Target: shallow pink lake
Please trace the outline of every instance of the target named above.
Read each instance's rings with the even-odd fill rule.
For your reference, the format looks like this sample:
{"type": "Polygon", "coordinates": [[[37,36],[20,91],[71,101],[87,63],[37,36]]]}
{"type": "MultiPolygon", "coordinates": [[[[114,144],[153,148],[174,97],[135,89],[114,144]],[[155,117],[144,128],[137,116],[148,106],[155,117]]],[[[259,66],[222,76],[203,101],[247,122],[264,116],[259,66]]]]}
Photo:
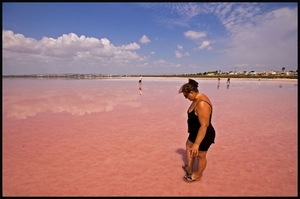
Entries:
{"type": "Polygon", "coordinates": [[[207,154],[207,166],[200,181],[189,183],[183,181],[184,172],[180,165],[185,164],[185,142],[187,138],[187,111],[191,102],[178,93],[180,86],[187,82],[187,78],[150,78],[144,77],[140,92],[137,78],[67,80],[63,79],[2,79],[2,196],[298,196],[298,105],[297,100],[298,80],[248,80],[231,78],[231,85],[227,88],[225,79],[221,79],[219,89],[216,79],[196,79],[199,83],[199,91],[206,94],[211,100],[214,107],[212,122],[216,130],[215,144],[211,146],[207,154]]]}

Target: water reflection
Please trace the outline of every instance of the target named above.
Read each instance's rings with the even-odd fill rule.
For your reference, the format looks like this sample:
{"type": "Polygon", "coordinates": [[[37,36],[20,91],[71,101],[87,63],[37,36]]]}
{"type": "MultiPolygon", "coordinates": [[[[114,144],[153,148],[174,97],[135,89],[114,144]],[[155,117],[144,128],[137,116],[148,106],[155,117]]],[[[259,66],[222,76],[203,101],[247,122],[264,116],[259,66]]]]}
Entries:
{"type": "Polygon", "coordinates": [[[141,96],[142,94],[142,82],[139,82],[139,92],[141,96]]]}
{"type": "Polygon", "coordinates": [[[88,80],[82,80],[79,83],[72,80],[45,80],[39,81],[40,82],[31,85],[21,84],[15,87],[11,86],[9,87],[4,87],[3,105],[5,116],[18,119],[25,119],[30,116],[34,116],[40,113],[50,111],[54,113],[59,113],[66,112],[74,115],[79,116],[91,113],[104,112],[110,112],[118,105],[123,105],[136,108],[140,106],[140,102],[138,100],[138,95],[133,93],[132,84],[126,83],[120,84],[99,82],[99,84],[91,84],[83,81],[90,81],[88,80]]]}
{"type": "MultiPolygon", "coordinates": [[[[121,105],[134,108],[140,107],[142,113],[152,109],[145,106],[141,107],[141,100],[152,100],[155,104],[163,96],[174,96],[175,100],[182,99],[177,95],[177,91],[181,84],[187,80],[181,78],[175,81],[171,78],[159,79],[161,78],[146,78],[147,85],[146,89],[136,78],[129,81],[117,80],[52,80],[44,79],[40,80],[8,79],[3,79],[3,95],[2,99],[3,109],[3,116],[11,118],[21,119],[25,119],[32,116],[49,111],[53,113],[68,113],[72,115],[79,116],[87,114],[103,112],[110,112],[114,110],[116,106],[121,105]],[[137,93],[137,81],[138,85],[139,93],[137,93]],[[146,93],[142,92],[145,88],[147,91],[146,93]],[[144,98],[138,97],[143,94],[144,98]]],[[[260,92],[264,93],[271,92],[274,88],[278,89],[278,81],[259,81],[254,83],[253,81],[235,81],[224,86],[228,89],[232,86],[232,90],[229,95],[244,96],[253,89],[256,93],[260,92]]],[[[215,82],[208,80],[199,80],[201,86],[200,91],[218,99],[221,91],[224,85],[220,86],[221,82],[217,81],[217,89],[220,89],[220,92],[212,92],[215,88],[215,82]]],[[[291,90],[294,92],[293,88],[297,87],[297,82],[287,82],[281,81],[281,90],[291,90]]],[[[175,106],[174,108],[179,108],[181,101],[175,106]]]]}
{"type": "Polygon", "coordinates": [[[229,89],[230,85],[230,81],[226,83],[226,85],[227,91],[229,89]]]}

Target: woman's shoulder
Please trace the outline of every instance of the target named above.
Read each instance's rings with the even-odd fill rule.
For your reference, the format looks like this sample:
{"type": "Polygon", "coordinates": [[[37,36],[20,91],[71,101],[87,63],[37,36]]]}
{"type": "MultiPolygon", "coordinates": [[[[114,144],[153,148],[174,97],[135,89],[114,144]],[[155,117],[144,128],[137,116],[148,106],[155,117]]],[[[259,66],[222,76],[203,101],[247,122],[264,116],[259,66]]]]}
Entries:
{"type": "Polygon", "coordinates": [[[207,95],[206,95],[202,93],[201,92],[199,99],[201,101],[209,101],[210,103],[210,100],[207,95]]]}
{"type": "Polygon", "coordinates": [[[202,94],[202,96],[198,99],[198,103],[196,104],[204,105],[208,103],[208,104],[212,106],[212,104],[209,98],[204,94],[202,94]]]}

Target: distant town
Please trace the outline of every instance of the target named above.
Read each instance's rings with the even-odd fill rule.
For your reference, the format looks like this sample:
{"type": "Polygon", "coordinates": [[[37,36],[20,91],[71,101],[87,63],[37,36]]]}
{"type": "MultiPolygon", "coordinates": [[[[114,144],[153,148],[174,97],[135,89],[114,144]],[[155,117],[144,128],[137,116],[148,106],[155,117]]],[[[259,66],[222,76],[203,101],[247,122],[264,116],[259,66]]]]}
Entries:
{"type": "Polygon", "coordinates": [[[72,79],[92,79],[107,78],[130,77],[138,77],[141,75],[144,77],[188,77],[211,78],[226,77],[235,78],[279,78],[298,79],[298,70],[294,71],[290,70],[291,71],[287,71],[283,67],[281,71],[267,71],[260,72],[254,71],[246,72],[248,71],[239,72],[233,71],[225,72],[221,72],[220,70],[201,73],[180,74],[164,75],[143,75],[145,74],[132,75],[100,74],[76,74],[72,73],[64,74],[41,74],[21,75],[3,75],[2,78],[49,78],[72,79]]]}

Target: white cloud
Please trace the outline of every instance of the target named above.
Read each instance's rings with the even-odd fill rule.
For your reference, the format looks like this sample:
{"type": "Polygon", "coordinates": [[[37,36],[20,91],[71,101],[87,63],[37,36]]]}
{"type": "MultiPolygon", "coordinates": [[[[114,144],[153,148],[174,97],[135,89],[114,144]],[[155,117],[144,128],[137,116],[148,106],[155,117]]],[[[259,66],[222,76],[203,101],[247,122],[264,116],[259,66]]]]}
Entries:
{"type": "Polygon", "coordinates": [[[190,30],[186,32],[184,32],[185,37],[192,39],[198,39],[206,36],[206,33],[204,32],[198,32],[190,30]]]}
{"type": "Polygon", "coordinates": [[[154,62],[156,64],[162,64],[166,63],[166,61],[162,59],[159,60],[154,62]]]}
{"type": "Polygon", "coordinates": [[[181,58],[182,57],[182,53],[178,52],[180,51],[175,51],[175,55],[177,58],[181,58]]]}
{"type": "MultiPolygon", "coordinates": [[[[132,61],[140,61],[146,59],[139,56],[135,51],[141,48],[136,42],[119,46],[115,46],[106,38],[97,39],[97,38],[81,36],[79,38],[75,33],[64,34],[56,39],[44,37],[40,40],[25,37],[21,34],[16,34],[11,31],[3,30],[2,33],[2,41],[3,49],[2,47],[3,62],[5,62],[5,68],[9,71],[9,67],[26,67],[35,65],[39,68],[47,67],[45,64],[54,68],[61,66],[61,71],[70,71],[70,66],[73,70],[76,66],[80,66],[84,63],[85,66],[102,67],[115,64],[124,64],[129,63],[132,61]],[[69,68],[69,69],[62,69],[65,68],[69,68]]],[[[51,71],[50,67],[47,71],[51,71]]]]}
{"type": "Polygon", "coordinates": [[[203,41],[202,44],[197,48],[201,50],[207,48],[208,48],[208,47],[210,44],[210,42],[208,41],[203,41]]]}
{"type": "Polygon", "coordinates": [[[145,35],[144,35],[140,38],[139,42],[140,40],[140,44],[141,43],[145,44],[151,42],[149,38],[145,35]]]}
{"type": "Polygon", "coordinates": [[[123,50],[131,50],[129,51],[133,50],[132,51],[140,49],[140,46],[136,43],[135,42],[127,45],[123,45],[119,47],[118,48],[118,49],[123,50]]]}
{"type": "Polygon", "coordinates": [[[163,59],[159,59],[159,60],[153,62],[152,66],[153,68],[157,68],[162,69],[159,71],[160,75],[162,71],[163,72],[165,69],[170,70],[168,69],[173,69],[181,67],[181,65],[177,63],[169,62],[163,59]]]}
{"type": "Polygon", "coordinates": [[[175,52],[175,56],[176,58],[180,58],[184,56],[189,56],[189,53],[187,52],[183,53],[182,50],[183,52],[183,46],[179,45],[177,45],[178,50],[176,51],[175,52]]]}
{"type": "Polygon", "coordinates": [[[297,12],[297,8],[293,9],[287,8],[281,8],[261,16],[250,25],[241,24],[237,23],[231,26],[231,31],[235,33],[231,35],[230,43],[230,47],[226,52],[230,59],[233,59],[240,63],[246,63],[259,66],[269,63],[273,63],[273,68],[279,67],[284,63],[290,63],[290,67],[294,67],[293,64],[297,62],[297,31],[298,27],[297,20],[298,13],[297,12]]]}
{"type": "Polygon", "coordinates": [[[178,51],[175,51],[175,54],[176,58],[180,58],[184,56],[189,56],[189,53],[188,52],[182,53],[178,51]]]}

